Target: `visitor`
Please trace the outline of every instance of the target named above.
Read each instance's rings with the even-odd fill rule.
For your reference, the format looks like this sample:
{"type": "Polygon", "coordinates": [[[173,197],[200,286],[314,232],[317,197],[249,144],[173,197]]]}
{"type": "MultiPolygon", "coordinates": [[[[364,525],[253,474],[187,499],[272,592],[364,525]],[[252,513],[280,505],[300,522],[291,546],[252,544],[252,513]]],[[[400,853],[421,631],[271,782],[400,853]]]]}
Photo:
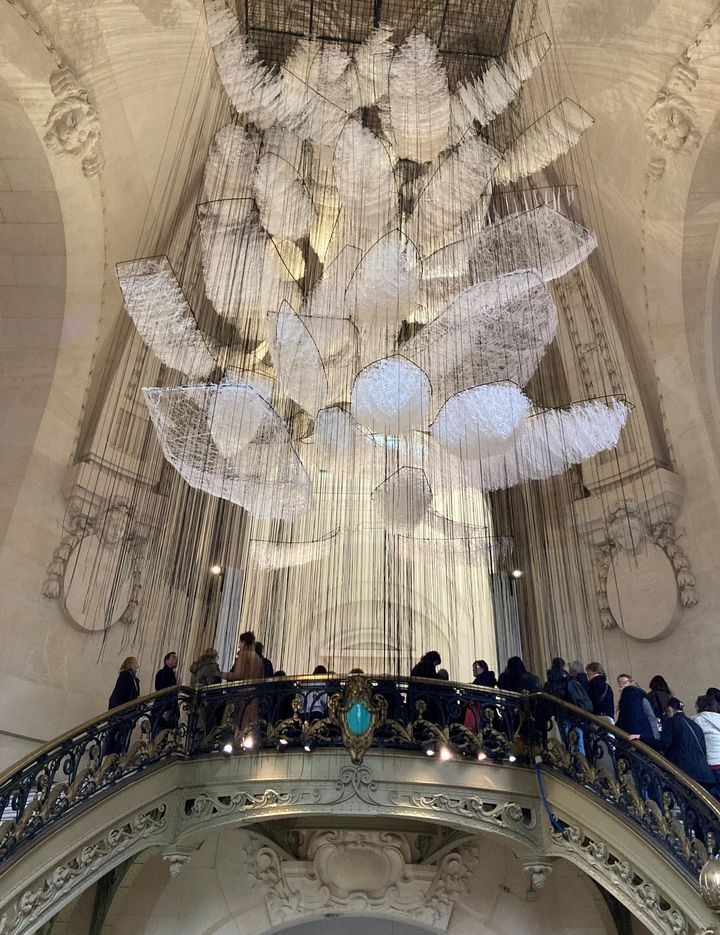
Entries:
{"type": "MultiPolygon", "coordinates": [[[[586,711],[592,711],[592,703],[588,694],[578,679],[570,676],[565,667],[565,661],[560,657],[555,657],[548,672],[548,678],[544,688],[545,692],[581,708],[586,711]]],[[[584,734],[578,722],[577,716],[558,705],[553,712],[563,743],[567,746],[571,740],[575,741],[579,753],[585,756],[584,734]]]]}
{"type": "MultiPolygon", "coordinates": [[[[247,631],[239,636],[239,646],[232,669],[227,673],[220,673],[221,677],[225,678],[230,681],[258,681],[264,677],[264,665],[262,659],[255,650],[255,637],[253,631],[247,631]]],[[[242,692],[235,700],[236,732],[240,732],[249,725],[254,724],[258,719],[258,699],[256,689],[250,688],[242,692]]]]}
{"type": "Polygon", "coordinates": [[[476,660],[473,664],[473,684],[481,687],[494,688],[497,686],[497,679],[494,671],[489,669],[488,663],[484,660],[476,660]]]}
{"type": "Polygon", "coordinates": [[[502,690],[506,691],[521,692],[525,691],[532,692],[538,692],[542,690],[542,685],[539,677],[532,673],[528,672],[522,659],[519,656],[509,657],[505,670],[500,675],[498,681],[498,687],[502,690]]]}
{"type": "MultiPolygon", "coordinates": [[[[442,723],[441,711],[436,701],[425,692],[421,693],[417,688],[413,689],[412,683],[408,692],[408,706],[410,719],[414,720],[418,718],[435,723],[442,723]],[[420,701],[424,706],[423,712],[419,711],[417,706],[420,701]]],[[[420,660],[412,669],[410,674],[412,678],[440,679],[437,668],[441,663],[441,658],[439,652],[433,650],[424,654],[420,660]]]]}
{"type": "Polygon", "coordinates": [[[706,689],[706,692],[704,693],[714,699],[718,706],[718,710],[720,710],[720,689],[714,687],[710,687],[706,689]]]}
{"type": "Polygon", "coordinates": [[[713,792],[720,799],[720,714],[717,703],[713,697],[708,695],[700,695],[696,701],[696,707],[697,715],[694,719],[695,723],[701,728],[705,739],[707,763],[715,779],[715,786],[713,792]]]}
{"type": "Polygon", "coordinates": [[[651,743],[659,738],[660,734],[657,719],[644,691],[632,680],[632,676],[623,674],[618,677],[618,684],[621,688],[618,705],[618,714],[616,722],[616,726],[633,737],[647,743],[651,743]]]}
{"type": "Polygon", "coordinates": [[[585,669],[588,681],[588,693],[593,706],[592,710],[595,715],[606,720],[611,724],[615,724],[614,715],[615,711],[613,691],[607,682],[606,674],[602,666],[596,662],[590,662],[585,669]]]}
{"type": "Polygon", "coordinates": [[[263,675],[264,678],[268,678],[273,677],[274,671],[273,665],[269,658],[265,657],[264,652],[264,647],[262,643],[256,641],[255,646],[255,651],[262,661],[264,674],[263,675]]]}
{"type": "Polygon", "coordinates": [[[567,669],[571,678],[576,678],[586,692],[588,692],[589,682],[588,677],[586,673],[585,668],[579,660],[575,660],[568,663],[567,669]]]}
{"type": "MultiPolygon", "coordinates": [[[[138,677],[139,665],[137,657],[127,657],[122,664],[113,690],[109,699],[108,706],[109,711],[135,700],[140,696],[140,686],[138,677]]],[[[105,754],[116,754],[121,755],[126,752],[134,725],[134,719],[129,716],[127,720],[109,730],[105,747],[105,754]]]]}
{"type": "Polygon", "coordinates": [[[672,692],[663,676],[657,675],[650,680],[649,687],[650,690],[647,696],[649,702],[657,719],[661,720],[664,716],[669,700],[672,696],[672,692]]]}
{"type": "Polygon", "coordinates": [[[363,669],[358,667],[355,667],[351,669],[349,674],[354,675],[363,675],[364,673],[363,669]]]}
{"type": "MultiPolygon", "coordinates": [[[[292,703],[296,695],[294,691],[283,691],[280,693],[276,693],[274,700],[274,715],[272,719],[273,723],[278,724],[276,723],[294,718],[294,712],[292,703]]],[[[283,679],[287,678],[285,670],[276,670],[274,673],[274,679],[283,679]]]]}
{"type": "MultiPolygon", "coordinates": [[[[175,728],[179,720],[179,708],[176,694],[172,696],[157,700],[153,706],[152,723],[152,737],[157,736],[161,731],[175,728]]],[[[178,656],[176,652],[172,651],[165,655],[163,666],[155,675],[154,688],[156,692],[176,686],[177,682],[176,670],[178,663],[178,656]]]]}
{"type": "Polygon", "coordinates": [[[437,668],[441,663],[441,659],[440,654],[436,651],[430,651],[423,655],[419,662],[412,668],[410,675],[413,678],[438,678],[437,668]]]}
{"type": "MultiPolygon", "coordinates": [[[[329,698],[327,687],[316,687],[309,690],[302,699],[302,711],[305,719],[311,723],[320,719],[326,717],[329,698]]],[[[328,669],[323,665],[317,665],[312,674],[317,677],[329,676],[328,669]]]]}
{"type": "MultiPolygon", "coordinates": [[[[715,789],[715,777],[709,766],[704,734],[702,727],[684,714],[682,702],[671,696],[665,710],[665,720],[662,733],[659,738],[653,738],[648,744],[663,753],[667,759],[693,779],[712,793],[715,789]]],[[[644,739],[634,733],[630,739],[644,739]]]]}
{"type": "MultiPolygon", "coordinates": [[[[593,706],[593,713],[598,717],[606,721],[611,725],[615,724],[614,716],[615,712],[613,691],[607,682],[606,674],[602,666],[596,662],[591,662],[586,667],[586,673],[588,680],[588,693],[593,706]]],[[[595,742],[589,745],[594,756],[594,765],[605,769],[610,776],[615,776],[615,766],[612,751],[614,747],[612,737],[595,730],[595,742]]]]}
{"type": "MultiPolygon", "coordinates": [[[[191,688],[201,691],[221,683],[223,676],[220,670],[218,658],[218,651],[213,647],[209,647],[190,665],[191,681],[191,688]]],[[[218,693],[210,692],[203,696],[202,705],[202,727],[206,735],[222,724],[225,706],[225,699],[218,693]]]]}
{"type": "Polygon", "coordinates": [[[616,682],[618,689],[619,693],[621,693],[624,687],[629,684],[634,683],[631,675],[625,673],[621,673],[621,674],[617,676],[616,682]]]}

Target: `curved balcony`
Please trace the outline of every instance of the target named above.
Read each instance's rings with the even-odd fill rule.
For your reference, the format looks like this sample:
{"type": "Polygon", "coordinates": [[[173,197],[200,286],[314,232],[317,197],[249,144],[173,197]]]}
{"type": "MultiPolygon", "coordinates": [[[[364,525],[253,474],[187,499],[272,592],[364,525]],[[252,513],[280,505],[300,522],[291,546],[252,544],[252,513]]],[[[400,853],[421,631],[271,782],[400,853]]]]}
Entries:
{"type": "MultiPolygon", "coordinates": [[[[40,866],[39,853],[59,830],[137,785],[138,781],[177,764],[186,772],[171,781],[187,790],[180,807],[195,824],[221,821],[249,804],[262,808],[290,803],[292,796],[269,788],[259,794],[248,790],[258,776],[278,776],[290,790],[294,778],[318,782],[307,762],[337,762],[335,784],[371,788],[379,760],[413,779],[419,792],[413,799],[425,813],[451,820],[496,818],[499,806],[490,793],[502,788],[518,793],[503,806],[515,825],[518,842],[539,815],[546,824],[549,838],[618,872],[618,856],[603,854],[574,821],[579,809],[595,808],[594,825],[601,830],[611,816],[664,866],[669,868],[691,895],[712,909],[719,907],[717,885],[720,809],[713,797],[661,757],[604,721],[546,695],[516,694],[445,682],[352,676],[345,678],[273,679],[257,683],[235,683],[197,691],[181,687],[143,698],[69,732],[0,776],[0,891],[27,854],[40,866]],[[222,791],[209,798],[201,788],[213,775],[222,779],[222,791]]],[[[9,932],[27,931],[19,921],[9,932]]]]}

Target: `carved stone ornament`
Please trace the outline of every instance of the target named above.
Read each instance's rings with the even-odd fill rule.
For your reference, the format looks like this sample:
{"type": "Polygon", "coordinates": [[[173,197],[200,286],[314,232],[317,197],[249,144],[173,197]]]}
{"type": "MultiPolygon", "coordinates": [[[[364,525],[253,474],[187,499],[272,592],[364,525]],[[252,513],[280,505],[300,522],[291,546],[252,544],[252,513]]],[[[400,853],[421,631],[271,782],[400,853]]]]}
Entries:
{"type": "Polygon", "coordinates": [[[527,901],[534,901],[538,895],[538,891],[544,888],[547,882],[547,879],[552,872],[554,866],[549,861],[532,858],[521,860],[524,871],[530,876],[530,885],[526,895],[527,901]]]}
{"type": "Polygon", "coordinates": [[[687,154],[697,150],[701,140],[701,134],[697,127],[695,110],[688,97],[697,84],[698,73],[690,60],[688,49],[666,75],[665,83],[658,91],[655,99],[645,115],[646,135],[654,150],[654,154],[649,161],[648,174],[653,181],[658,181],[664,174],[667,162],[667,155],[687,154]]]}
{"type": "Polygon", "coordinates": [[[400,784],[378,782],[367,765],[346,765],[341,768],[338,780],[314,784],[312,789],[298,788],[296,784],[278,782],[274,788],[261,789],[256,786],[235,790],[225,795],[200,794],[184,801],[183,836],[198,828],[224,824],[246,817],[253,822],[276,817],[286,811],[301,813],[304,805],[311,813],[326,812],[331,816],[340,805],[353,806],[356,813],[382,815],[383,811],[417,820],[439,819],[464,824],[478,830],[497,831],[521,844],[536,849],[540,842],[540,829],[535,810],[500,795],[439,791],[424,795],[414,783],[400,784]]]}
{"type": "Polygon", "coordinates": [[[414,920],[444,931],[447,927],[454,903],[464,892],[479,857],[477,849],[468,844],[457,847],[434,861],[418,862],[414,861],[411,835],[394,832],[346,830],[323,830],[310,833],[299,855],[284,853],[274,843],[254,833],[246,853],[250,875],[264,890],[271,922],[278,925],[306,915],[333,915],[359,912],[414,920]]]}
{"type": "Polygon", "coordinates": [[[108,502],[76,486],[68,501],[63,524],[63,535],[47,569],[41,593],[48,599],[58,600],[67,618],[81,629],[91,632],[105,630],[116,623],[131,625],[137,623],[141,586],[141,562],[147,531],[135,525],[130,507],[122,501],[108,502]]]}
{"type": "Polygon", "coordinates": [[[613,853],[605,842],[594,840],[585,830],[575,826],[568,826],[562,833],[553,831],[553,839],[561,848],[572,853],[591,875],[600,879],[605,887],[627,905],[631,905],[635,913],[651,930],[669,935],[687,935],[691,931],[686,916],[673,904],[668,894],[661,894],[654,883],[648,880],[641,868],[633,866],[613,853]]]}
{"type": "Polygon", "coordinates": [[[41,883],[22,892],[0,918],[0,935],[15,935],[36,930],[35,922],[66,892],[80,892],[84,888],[83,882],[91,877],[97,877],[105,865],[116,865],[118,854],[165,831],[167,806],[163,803],[137,815],[121,825],[110,830],[97,840],[87,845],[53,869],[41,883]]]}
{"type": "Polygon", "coordinates": [[[162,860],[167,864],[171,878],[177,878],[183,869],[190,861],[193,855],[193,851],[189,849],[174,847],[162,852],[162,860]]]}
{"type": "MultiPolygon", "coordinates": [[[[623,554],[639,557],[643,554],[658,548],[664,555],[671,567],[677,593],[677,603],[683,610],[699,603],[689,560],[678,542],[682,535],[670,518],[652,521],[647,510],[633,500],[624,500],[611,507],[606,515],[607,539],[593,544],[593,559],[597,574],[597,604],[602,628],[610,629],[618,626],[608,593],[608,583],[613,563],[623,554]]],[[[617,580],[617,572],[612,579],[617,580]]]]}
{"type": "Polygon", "coordinates": [[[57,101],[47,117],[44,138],[46,145],[58,155],[80,157],[83,174],[87,177],[93,177],[100,173],[105,163],[100,146],[100,122],[96,109],[90,101],[87,91],[81,89],[72,72],[64,65],[50,76],[50,88],[57,101]]]}

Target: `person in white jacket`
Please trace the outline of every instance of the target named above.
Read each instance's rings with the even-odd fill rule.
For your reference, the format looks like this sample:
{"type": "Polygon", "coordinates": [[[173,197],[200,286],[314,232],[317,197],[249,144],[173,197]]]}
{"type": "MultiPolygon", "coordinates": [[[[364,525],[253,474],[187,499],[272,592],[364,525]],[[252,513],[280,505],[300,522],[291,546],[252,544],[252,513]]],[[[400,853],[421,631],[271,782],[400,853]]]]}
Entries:
{"type": "Polygon", "coordinates": [[[715,795],[720,799],[720,714],[716,700],[708,695],[702,695],[697,698],[696,703],[697,716],[693,719],[701,727],[705,739],[708,764],[716,779],[715,795]]]}

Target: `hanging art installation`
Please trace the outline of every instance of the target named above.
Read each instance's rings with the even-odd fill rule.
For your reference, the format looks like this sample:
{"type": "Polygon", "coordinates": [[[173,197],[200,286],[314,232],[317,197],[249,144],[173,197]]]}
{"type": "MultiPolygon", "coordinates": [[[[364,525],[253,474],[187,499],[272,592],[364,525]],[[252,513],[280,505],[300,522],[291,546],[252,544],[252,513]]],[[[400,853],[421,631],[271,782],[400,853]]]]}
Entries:
{"type": "Polygon", "coordinates": [[[281,66],[265,65],[223,0],[206,0],[207,24],[220,78],[238,118],[218,131],[208,153],[198,214],[205,294],[231,340],[221,341],[201,329],[166,256],[138,259],[117,267],[126,308],[141,338],[164,366],[179,375],[174,385],[145,388],[145,399],[163,455],[191,487],[241,506],[252,517],[291,524],[316,510],[326,478],[353,484],[354,496],[338,500],[323,534],[311,540],[250,542],[250,557],[262,568],[293,567],[329,555],[360,507],[403,548],[415,542],[423,554],[482,556],[490,543],[483,528],[449,518],[432,506],[439,493],[483,494],[555,476],[617,445],[630,408],[623,399],[587,400],[551,410],[534,405],[528,386],[556,335],[559,319],[549,284],[583,262],[596,247],[595,235],[548,204],[531,202],[502,216],[491,210],[495,193],[516,188],[573,149],[593,119],[567,98],[519,132],[503,150],[491,144],[488,127],[511,106],[550,48],[545,34],[526,41],[452,89],[437,46],[419,33],[395,46],[390,29],[377,26],[352,55],[338,44],[300,39],[281,66]]]}

